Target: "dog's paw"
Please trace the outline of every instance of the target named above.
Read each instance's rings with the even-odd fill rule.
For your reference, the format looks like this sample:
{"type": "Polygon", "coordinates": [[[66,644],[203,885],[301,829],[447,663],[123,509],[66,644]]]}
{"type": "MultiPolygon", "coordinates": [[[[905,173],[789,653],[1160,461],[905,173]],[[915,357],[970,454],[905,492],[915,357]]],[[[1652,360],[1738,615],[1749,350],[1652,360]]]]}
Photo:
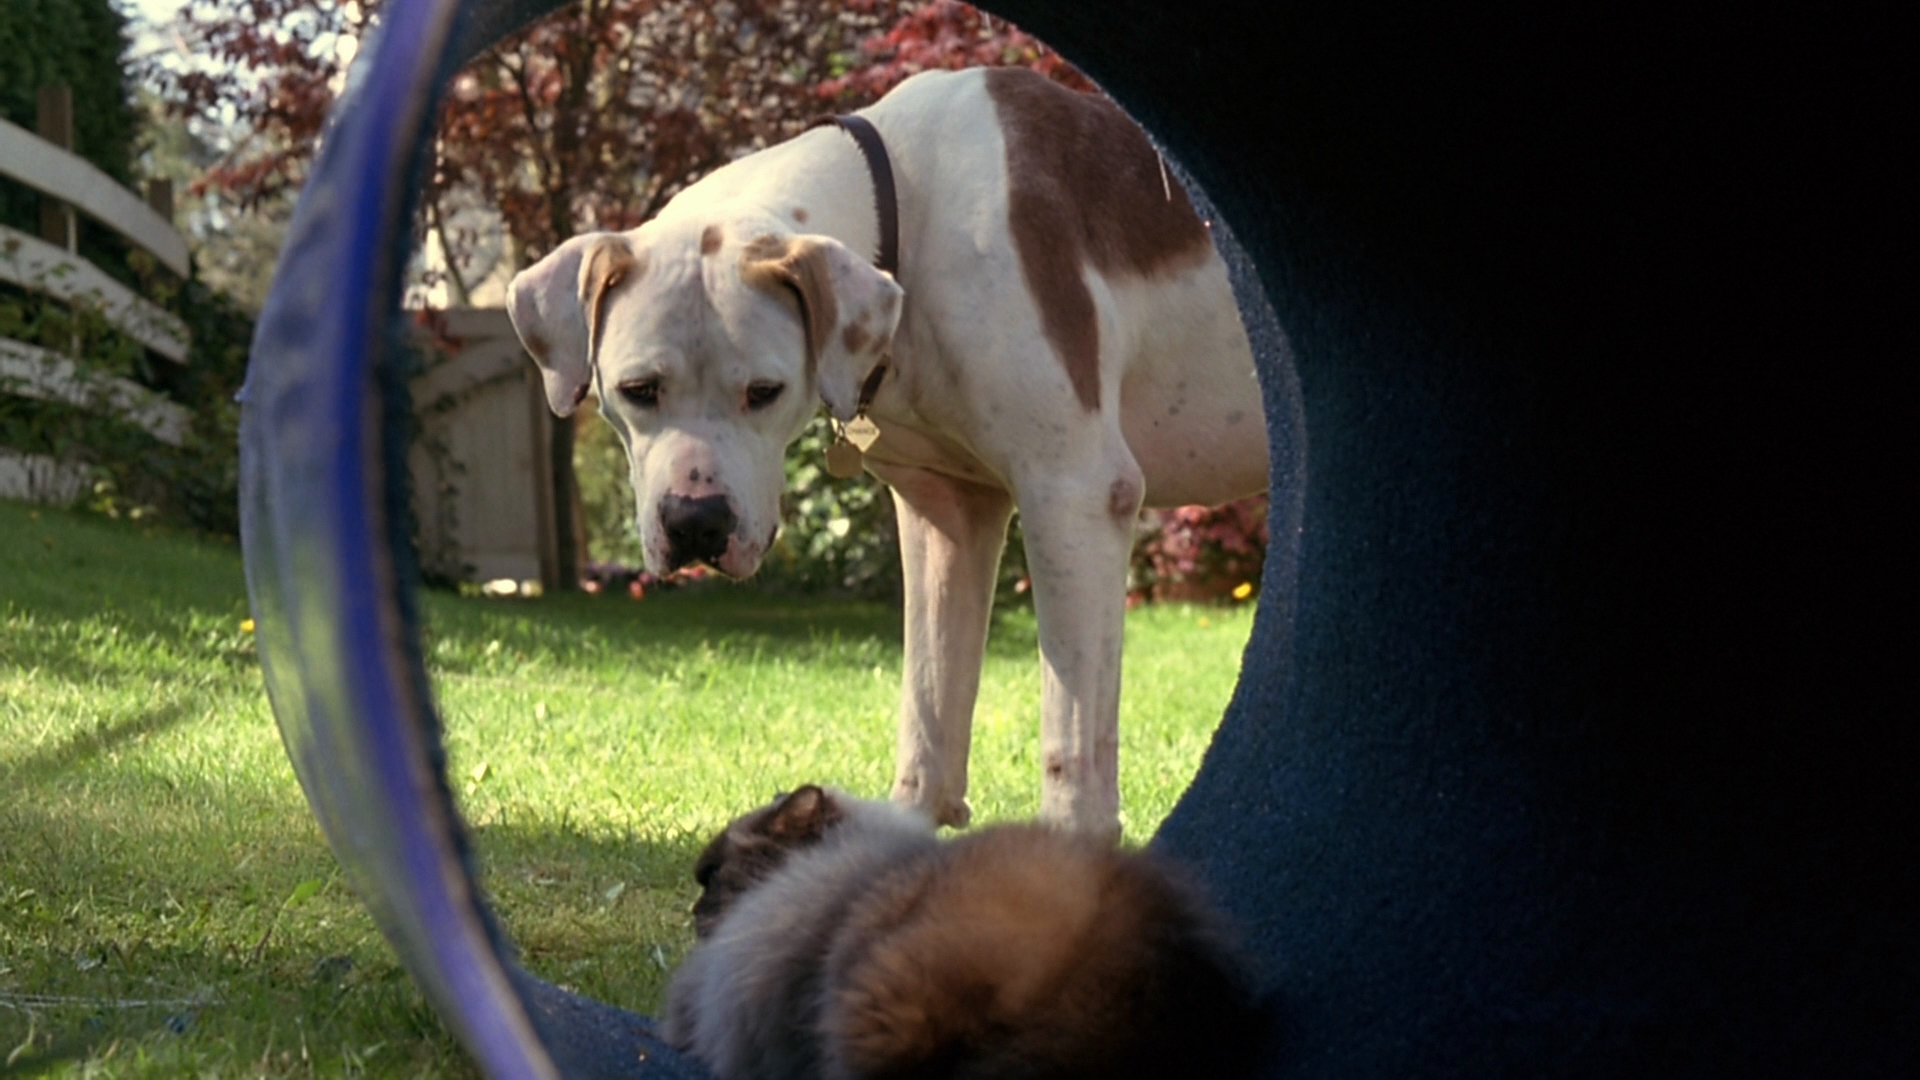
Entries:
{"type": "Polygon", "coordinates": [[[972,813],[970,805],[965,799],[948,800],[935,816],[935,820],[938,825],[946,826],[956,829],[964,829],[970,824],[972,813]]]}
{"type": "Polygon", "coordinates": [[[930,818],[936,825],[959,829],[966,828],[971,820],[972,813],[970,805],[964,798],[942,797],[927,797],[925,787],[913,778],[900,778],[895,781],[891,796],[892,802],[915,808],[930,818]]]}

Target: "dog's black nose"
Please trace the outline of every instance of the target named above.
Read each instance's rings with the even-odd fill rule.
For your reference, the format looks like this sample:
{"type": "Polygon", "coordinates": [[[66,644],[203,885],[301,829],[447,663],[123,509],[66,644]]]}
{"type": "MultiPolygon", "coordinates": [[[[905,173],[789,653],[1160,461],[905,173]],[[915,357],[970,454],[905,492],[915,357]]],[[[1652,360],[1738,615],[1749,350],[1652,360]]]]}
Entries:
{"type": "Polygon", "coordinates": [[[698,498],[689,498],[669,494],[660,503],[661,523],[668,538],[670,568],[675,569],[697,562],[713,563],[726,553],[729,537],[737,524],[726,495],[717,494],[698,498]]]}

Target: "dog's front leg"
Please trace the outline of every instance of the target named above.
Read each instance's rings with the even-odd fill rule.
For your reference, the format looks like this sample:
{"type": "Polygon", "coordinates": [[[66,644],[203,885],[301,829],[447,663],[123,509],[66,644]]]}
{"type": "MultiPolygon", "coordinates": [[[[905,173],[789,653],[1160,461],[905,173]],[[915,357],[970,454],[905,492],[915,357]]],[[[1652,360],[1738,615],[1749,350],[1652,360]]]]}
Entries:
{"type": "Polygon", "coordinates": [[[1106,456],[1102,464],[1066,473],[1045,474],[1017,486],[1036,610],[1042,665],[1042,819],[1051,823],[1111,840],[1119,840],[1118,717],[1127,566],[1143,490],[1141,472],[1123,448],[1106,456]]]}
{"type": "Polygon", "coordinates": [[[926,810],[938,824],[964,828],[971,816],[966,796],[971,727],[999,563],[1013,503],[1007,492],[921,469],[875,463],[874,472],[891,487],[896,505],[903,568],[905,640],[903,691],[899,717],[893,800],[926,810]]]}

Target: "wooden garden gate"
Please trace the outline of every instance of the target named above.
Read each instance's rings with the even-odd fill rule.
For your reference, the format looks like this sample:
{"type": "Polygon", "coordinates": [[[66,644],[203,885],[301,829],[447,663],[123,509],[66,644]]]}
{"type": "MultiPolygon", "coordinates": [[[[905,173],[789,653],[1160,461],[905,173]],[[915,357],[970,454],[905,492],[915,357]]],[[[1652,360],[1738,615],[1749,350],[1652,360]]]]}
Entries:
{"type": "Polygon", "coordinates": [[[551,415],[536,370],[520,343],[503,308],[466,308],[431,312],[424,316],[440,346],[434,362],[412,382],[414,413],[418,427],[409,456],[419,551],[424,571],[443,580],[536,582],[552,591],[564,577],[557,556],[549,425],[559,421],[551,415]]]}

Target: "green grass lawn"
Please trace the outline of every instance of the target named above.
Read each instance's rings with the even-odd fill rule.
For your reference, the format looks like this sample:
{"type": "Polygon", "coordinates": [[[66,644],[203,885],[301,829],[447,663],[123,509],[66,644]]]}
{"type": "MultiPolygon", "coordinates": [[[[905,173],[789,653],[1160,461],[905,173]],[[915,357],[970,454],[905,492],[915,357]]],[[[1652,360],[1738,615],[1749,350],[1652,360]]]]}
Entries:
{"type": "MultiPolygon", "coordinates": [[[[287,764],[260,684],[237,548],[119,522],[0,502],[0,1075],[472,1075],[471,1067],[413,988],[337,871],[287,764]]],[[[630,1009],[653,1011],[670,967],[690,941],[691,858],[726,818],[801,780],[819,780],[878,795],[888,786],[900,660],[897,614],[884,605],[719,586],[632,600],[584,595],[517,602],[428,595],[428,652],[446,725],[453,776],[496,908],[534,973],[630,1009]]],[[[1130,613],[1122,712],[1124,808],[1129,838],[1146,839],[1187,785],[1231,692],[1252,611],[1159,606],[1130,613]]],[[[978,822],[1028,817],[1038,805],[1038,675],[1032,614],[1014,610],[997,620],[977,711],[972,796],[978,822]]]]}

